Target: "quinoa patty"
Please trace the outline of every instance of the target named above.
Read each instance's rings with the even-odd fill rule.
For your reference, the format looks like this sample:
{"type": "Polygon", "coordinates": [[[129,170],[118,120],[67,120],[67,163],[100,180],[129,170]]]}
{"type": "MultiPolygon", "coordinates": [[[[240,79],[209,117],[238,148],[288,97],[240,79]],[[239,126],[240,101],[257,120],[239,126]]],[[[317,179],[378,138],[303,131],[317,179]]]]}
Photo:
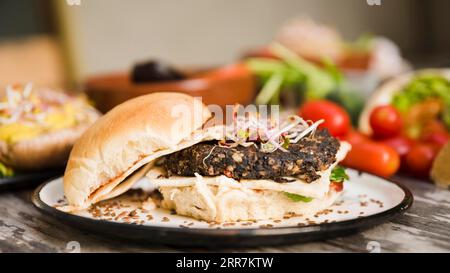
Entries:
{"type": "Polygon", "coordinates": [[[270,179],[279,182],[290,182],[284,177],[294,177],[299,178],[309,183],[319,178],[318,172],[328,169],[330,165],[336,161],[335,157],[340,145],[338,140],[330,136],[327,130],[317,130],[315,135],[302,138],[299,142],[290,144],[286,152],[278,149],[270,153],[261,152],[258,148],[253,145],[248,147],[240,146],[232,148],[227,148],[218,146],[216,141],[203,142],[169,155],[165,157],[161,164],[167,172],[167,175],[192,176],[197,173],[203,176],[217,176],[222,174],[237,180],[244,179],[270,179]]]}

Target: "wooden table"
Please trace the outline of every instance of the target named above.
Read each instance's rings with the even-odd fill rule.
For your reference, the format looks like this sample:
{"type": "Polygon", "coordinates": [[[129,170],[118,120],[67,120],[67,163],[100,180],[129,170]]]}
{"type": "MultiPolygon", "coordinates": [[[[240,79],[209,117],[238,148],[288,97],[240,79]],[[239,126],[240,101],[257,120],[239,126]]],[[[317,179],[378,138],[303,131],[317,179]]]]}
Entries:
{"type": "MultiPolygon", "coordinates": [[[[265,247],[246,249],[219,249],[214,251],[241,252],[368,252],[372,250],[384,252],[450,252],[450,191],[438,188],[433,185],[410,179],[397,177],[394,179],[408,186],[415,198],[415,202],[410,210],[391,221],[361,233],[345,237],[319,242],[278,247],[265,247]]],[[[73,244],[80,246],[81,252],[167,252],[190,251],[212,251],[204,249],[183,249],[164,246],[139,245],[97,236],[80,231],[74,227],[68,226],[40,213],[30,202],[31,189],[21,191],[0,193],[0,252],[69,252],[73,244]]]]}

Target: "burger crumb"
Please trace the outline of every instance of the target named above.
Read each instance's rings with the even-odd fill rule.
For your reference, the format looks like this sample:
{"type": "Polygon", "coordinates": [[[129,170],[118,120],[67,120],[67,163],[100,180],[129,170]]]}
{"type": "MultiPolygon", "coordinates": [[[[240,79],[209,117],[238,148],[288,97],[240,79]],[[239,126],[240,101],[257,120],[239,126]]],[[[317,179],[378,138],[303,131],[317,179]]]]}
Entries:
{"type": "Polygon", "coordinates": [[[132,210],[134,211],[130,211],[128,215],[128,216],[133,217],[137,216],[137,214],[138,214],[136,210],[132,210]]]}
{"type": "Polygon", "coordinates": [[[142,201],[141,208],[141,209],[146,211],[146,212],[156,209],[156,207],[157,207],[155,203],[151,197],[148,197],[143,203],[142,201]]]}
{"type": "Polygon", "coordinates": [[[167,217],[163,217],[162,220],[162,222],[168,222],[171,220],[167,217]]]}
{"type": "Polygon", "coordinates": [[[126,216],[127,215],[127,211],[124,211],[122,212],[114,218],[116,219],[114,220],[118,220],[126,216]]]}

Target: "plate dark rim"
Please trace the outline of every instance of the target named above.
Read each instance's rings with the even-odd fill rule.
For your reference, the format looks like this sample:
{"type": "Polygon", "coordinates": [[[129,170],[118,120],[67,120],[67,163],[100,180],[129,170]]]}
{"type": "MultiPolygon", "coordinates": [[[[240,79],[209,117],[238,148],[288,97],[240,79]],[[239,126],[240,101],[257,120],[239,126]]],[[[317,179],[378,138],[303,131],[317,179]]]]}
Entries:
{"type": "Polygon", "coordinates": [[[26,173],[21,173],[14,175],[16,176],[0,178],[0,191],[11,189],[20,188],[31,186],[33,186],[33,188],[41,183],[60,176],[64,173],[64,169],[60,169],[56,168],[57,169],[52,169],[32,172],[26,173]]]}
{"type": "MultiPolygon", "coordinates": [[[[49,180],[40,185],[32,194],[32,202],[37,209],[66,222],[78,223],[82,222],[94,226],[101,226],[105,228],[128,230],[133,230],[143,232],[154,232],[159,231],[169,233],[180,233],[188,235],[205,235],[217,237],[242,236],[259,236],[261,237],[266,236],[287,235],[318,232],[336,232],[355,229],[362,229],[370,227],[375,223],[380,223],[388,220],[392,218],[396,215],[404,212],[410,208],[414,201],[414,197],[408,188],[402,184],[389,179],[384,178],[371,174],[367,174],[369,175],[380,178],[399,187],[403,191],[405,195],[402,201],[395,206],[385,211],[364,217],[330,223],[323,223],[305,226],[295,226],[268,228],[224,229],[183,228],[179,227],[167,227],[140,225],[134,225],[126,223],[121,223],[104,220],[98,220],[63,212],[46,204],[40,199],[39,194],[43,187],[55,179],[49,180]]],[[[358,176],[361,176],[361,171],[358,176]]]]}

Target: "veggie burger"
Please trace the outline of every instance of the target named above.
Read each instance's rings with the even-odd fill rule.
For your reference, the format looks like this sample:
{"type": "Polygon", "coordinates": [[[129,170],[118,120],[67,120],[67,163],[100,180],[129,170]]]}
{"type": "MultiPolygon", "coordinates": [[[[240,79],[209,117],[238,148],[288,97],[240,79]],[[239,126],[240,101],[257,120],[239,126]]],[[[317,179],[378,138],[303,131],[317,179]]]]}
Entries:
{"type": "Polygon", "coordinates": [[[116,107],[98,120],[76,143],[71,153],[64,177],[64,189],[69,205],[63,208],[68,211],[84,209],[97,202],[117,196],[128,190],[136,182],[143,177],[158,188],[160,206],[180,214],[202,220],[221,222],[243,220],[279,219],[286,215],[312,214],[331,206],[341,193],[346,175],[345,170],[337,165],[346,155],[351,146],[330,136],[327,131],[318,129],[319,122],[308,122],[297,116],[291,116],[282,122],[260,118],[257,114],[241,115],[234,113],[232,125],[209,125],[212,115],[208,108],[198,100],[185,94],[165,92],[142,96],[128,101],[116,107]]]}

